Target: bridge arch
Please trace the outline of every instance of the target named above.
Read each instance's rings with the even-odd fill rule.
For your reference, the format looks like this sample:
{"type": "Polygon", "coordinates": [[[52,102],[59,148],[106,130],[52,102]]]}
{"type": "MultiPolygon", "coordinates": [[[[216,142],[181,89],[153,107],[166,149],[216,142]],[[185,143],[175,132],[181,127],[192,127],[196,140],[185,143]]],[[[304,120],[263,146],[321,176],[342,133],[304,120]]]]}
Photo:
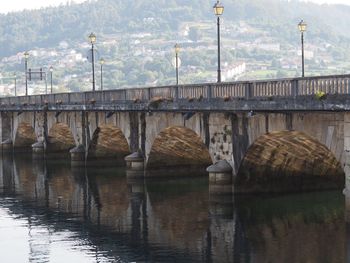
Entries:
{"type": "Polygon", "coordinates": [[[14,131],[14,135],[13,142],[14,148],[26,148],[31,149],[31,145],[37,141],[35,130],[32,125],[28,122],[19,122],[16,126],[14,131]]]}
{"type": "Polygon", "coordinates": [[[148,155],[146,167],[149,169],[155,168],[174,167],[206,167],[213,162],[208,149],[198,134],[191,129],[180,126],[171,126],[166,128],[157,135],[151,147],[150,153],[148,155]]]}
{"type": "Polygon", "coordinates": [[[124,164],[124,157],[130,154],[130,148],[127,140],[124,134],[121,129],[113,125],[109,124],[105,124],[97,127],[94,132],[88,148],[88,160],[99,159],[97,158],[111,159],[115,160],[119,164],[124,164]]]}
{"type": "Polygon", "coordinates": [[[276,192],[295,191],[343,188],[345,178],[340,159],[324,144],[304,132],[283,130],[271,132],[260,136],[248,148],[242,161],[235,181],[235,189],[239,192],[276,192]]]}
{"type": "Polygon", "coordinates": [[[53,124],[48,133],[48,136],[47,151],[53,153],[58,153],[60,152],[64,153],[68,153],[71,148],[75,147],[75,141],[71,130],[67,124],[60,122],[56,122],[58,123],[53,124]]]}

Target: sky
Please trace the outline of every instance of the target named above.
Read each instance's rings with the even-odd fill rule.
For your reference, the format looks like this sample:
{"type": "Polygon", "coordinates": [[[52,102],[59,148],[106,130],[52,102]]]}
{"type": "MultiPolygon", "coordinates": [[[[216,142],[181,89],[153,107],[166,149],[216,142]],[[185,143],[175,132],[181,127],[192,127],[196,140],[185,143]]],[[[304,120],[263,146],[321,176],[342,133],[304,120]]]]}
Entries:
{"type": "Polygon", "coordinates": [[[1,0],[0,3],[0,13],[7,13],[13,11],[20,11],[24,9],[37,9],[43,7],[56,6],[60,4],[64,4],[68,2],[73,2],[78,3],[86,1],[87,0],[34,0],[11,0],[9,1],[5,0],[1,0]]]}
{"type": "Polygon", "coordinates": [[[328,3],[329,4],[343,4],[350,5],[350,0],[303,0],[307,2],[312,2],[320,4],[328,3]]]}
{"type": "MultiPolygon", "coordinates": [[[[7,13],[13,11],[19,11],[25,9],[36,9],[41,7],[56,6],[63,3],[63,4],[69,2],[75,2],[77,3],[87,1],[85,0],[32,0],[11,0],[9,1],[5,0],[1,0],[0,5],[0,13],[7,13]]],[[[333,4],[338,3],[350,5],[350,0],[302,0],[304,1],[313,2],[323,4],[321,3],[326,3],[333,4]]],[[[230,0],[222,0],[222,2],[228,1],[230,0]]]]}

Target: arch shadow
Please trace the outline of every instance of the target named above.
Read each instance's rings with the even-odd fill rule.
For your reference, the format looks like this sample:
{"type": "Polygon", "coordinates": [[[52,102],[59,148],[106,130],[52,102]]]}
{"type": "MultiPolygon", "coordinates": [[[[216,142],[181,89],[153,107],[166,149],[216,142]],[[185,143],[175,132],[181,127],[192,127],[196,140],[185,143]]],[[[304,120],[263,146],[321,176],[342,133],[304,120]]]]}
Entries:
{"type": "Polygon", "coordinates": [[[36,136],[34,128],[30,124],[26,122],[23,122],[19,124],[17,129],[16,132],[14,140],[14,144],[13,144],[16,151],[31,151],[31,145],[35,143],[37,140],[36,141],[36,136]]]}
{"type": "MultiPolygon", "coordinates": [[[[204,172],[206,167],[212,163],[212,160],[209,151],[199,135],[189,128],[177,126],[172,126],[161,131],[155,139],[148,157],[146,166],[148,170],[161,169],[176,168],[175,174],[178,176],[179,168],[183,168],[187,173],[189,168],[194,171],[200,168],[204,172]]],[[[167,175],[169,175],[170,170],[167,170],[167,175]]]]}
{"type": "Polygon", "coordinates": [[[75,143],[73,135],[70,129],[67,124],[61,123],[55,123],[51,128],[48,134],[48,138],[47,151],[49,153],[60,153],[69,154],[69,150],[74,147],[75,147],[75,143]]]}
{"type": "Polygon", "coordinates": [[[235,192],[239,193],[276,192],[295,192],[316,190],[337,189],[343,189],[345,184],[345,175],[340,163],[329,149],[323,144],[302,132],[296,131],[279,131],[266,134],[259,137],[248,149],[241,163],[235,182],[235,192]]]}
{"type": "Polygon", "coordinates": [[[95,131],[93,135],[89,146],[87,159],[90,163],[94,161],[98,161],[99,165],[105,162],[114,162],[112,163],[119,166],[121,165],[125,165],[124,157],[130,154],[130,149],[126,138],[122,131],[118,127],[111,125],[100,125],[95,131]]]}

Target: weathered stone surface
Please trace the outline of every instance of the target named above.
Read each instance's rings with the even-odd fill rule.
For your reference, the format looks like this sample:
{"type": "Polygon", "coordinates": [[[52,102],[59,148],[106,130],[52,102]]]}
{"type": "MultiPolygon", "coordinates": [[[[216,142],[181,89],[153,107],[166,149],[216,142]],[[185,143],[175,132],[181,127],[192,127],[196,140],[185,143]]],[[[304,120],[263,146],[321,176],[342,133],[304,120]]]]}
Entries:
{"type": "Polygon", "coordinates": [[[39,141],[37,142],[33,144],[32,143],[32,148],[44,148],[44,143],[41,141],[39,141]]]}
{"type": "Polygon", "coordinates": [[[209,173],[209,184],[227,185],[231,185],[232,183],[232,177],[233,177],[232,173],[209,173]]]}
{"type": "Polygon", "coordinates": [[[17,133],[15,138],[14,145],[15,148],[23,148],[28,147],[29,149],[31,145],[36,142],[36,137],[34,128],[28,123],[20,123],[17,129],[17,133]]]}
{"type": "Polygon", "coordinates": [[[232,194],[233,189],[232,188],[232,184],[227,185],[211,184],[209,186],[209,193],[212,194],[224,195],[228,194],[232,194]]]}
{"type": "Polygon", "coordinates": [[[230,164],[225,160],[221,160],[216,163],[212,165],[207,168],[207,172],[212,173],[232,173],[232,168],[230,164]]]}
{"type": "Polygon", "coordinates": [[[137,180],[141,180],[142,178],[142,182],[145,175],[145,171],[143,170],[139,171],[141,170],[129,169],[127,169],[126,172],[127,181],[129,182],[133,182],[131,181],[135,179],[137,180]]]}
{"type": "Polygon", "coordinates": [[[37,142],[33,144],[32,145],[32,149],[34,153],[44,153],[45,151],[45,147],[43,142],[42,141],[38,141],[40,142],[37,142]]]}
{"type": "MultiPolygon", "coordinates": [[[[331,103],[338,102],[346,103],[350,99],[337,96],[331,96],[321,103],[312,99],[301,97],[297,100],[274,98],[265,99],[233,100],[226,101],[214,98],[209,104],[204,100],[185,101],[179,100],[167,103],[161,103],[158,109],[150,109],[146,107],[148,103],[141,102],[130,105],[114,103],[107,105],[82,105],[75,106],[50,104],[47,109],[43,110],[30,104],[12,112],[4,112],[2,125],[8,127],[2,131],[5,137],[9,135],[15,144],[23,142],[20,135],[24,122],[29,128],[33,127],[35,131],[31,136],[33,140],[29,143],[25,142],[26,147],[39,140],[44,142],[47,147],[67,153],[71,147],[82,144],[88,152],[84,154],[89,158],[96,158],[96,162],[102,163],[100,159],[110,157],[123,160],[131,148],[135,151],[140,148],[144,154],[145,162],[149,164],[148,168],[168,167],[205,167],[218,160],[226,160],[230,163],[234,164],[236,173],[249,147],[262,135],[283,129],[300,131],[310,136],[328,147],[344,168],[347,161],[344,152],[344,140],[346,151],[350,146],[347,138],[349,114],[343,111],[335,111],[331,103]],[[307,111],[309,106],[314,110],[321,109],[322,111],[307,111]],[[236,112],[237,107],[242,110],[236,112]]],[[[325,168],[313,167],[313,174],[325,168]]],[[[262,160],[262,170],[268,171],[264,164],[269,165],[262,160]]],[[[79,103],[73,95],[71,103],[79,103]]],[[[296,162],[300,167],[303,162],[297,158],[296,162]]],[[[270,169],[276,170],[277,160],[270,169]]],[[[280,164],[280,169],[289,168],[280,164]]]]}
{"type": "Polygon", "coordinates": [[[206,166],[212,162],[208,151],[201,139],[194,131],[183,127],[171,127],[166,129],[159,134],[154,142],[147,165],[147,168],[165,167],[174,166],[206,166]]]}
{"type": "Polygon", "coordinates": [[[122,131],[118,128],[114,126],[110,125],[102,125],[96,129],[90,143],[88,159],[93,158],[118,158],[122,159],[125,156],[130,153],[129,146],[127,141],[122,131]]]}
{"type": "Polygon", "coordinates": [[[144,160],[144,156],[139,152],[135,152],[125,157],[125,161],[130,161],[143,162],[144,160]]]}
{"type": "Polygon", "coordinates": [[[69,152],[67,151],[75,146],[75,142],[71,131],[67,124],[61,123],[56,123],[49,131],[47,148],[48,152],[69,152]]]}
{"type": "Polygon", "coordinates": [[[292,131],[280,131],[261,136],[249,149],[241,165],[235,184],[235,192],[273,192],[300,191],[324,189],[344,188],[344,173],[340,164],[329,149],[314,139],[300,132],[292,131]]]}
{"type": "Polygon", "coordinates": [[[78,145],[78,146],[73,148],[69,151],[70,153],[72,164],[72,165],[77,166],[81,166],[85,165],[85,147],[82,145],[78,145]]]}
{"type": "Polygon", "coordinates": [[[73,153],[85,153],[85,147],[82,145],[77,145],[79,146],[73,148],[68,152],[73,153]]]}
{"type": "Polygon", "coordinates": [[[11,139],[8,139],[4,141],[1,144],[2,150],[6,152],[11,152],[13,149],[13,143],[11,139]]]}
{"type": "Polygon", "coordinates": [[[144,169],[144,156],[140,153],[142,152],[137,151],[125,157],[125,160],[127,164],[127,168],[134,170],[141,171],[145,170],[144,169]]]}
{"type": "Polygon", "coordinates": [[[13,142],[12,139],[7,139],[0,144],[5,145],[11,144],[12,146],[13,142]]]}

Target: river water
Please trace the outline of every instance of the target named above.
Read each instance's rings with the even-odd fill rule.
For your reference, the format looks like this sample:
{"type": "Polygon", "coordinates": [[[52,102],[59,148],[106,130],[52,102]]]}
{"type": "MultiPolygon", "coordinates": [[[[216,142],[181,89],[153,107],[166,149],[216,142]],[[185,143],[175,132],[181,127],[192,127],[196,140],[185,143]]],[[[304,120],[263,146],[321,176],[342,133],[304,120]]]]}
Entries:
{"type": "Polygon", "coordinates": [[[127,171],[120,168],[73,168],[68,160],[61,159],[49,160],[35,159],[30,155],[16,155],[16,157],[5,155],[0,160],[0,262],[162,262],[273,262],[342,263],[347,262],[347,242],[349,236],[345,221],[345,204],[344,197],[340,191],[320,192],[266,196],[208,196],[208,176],[192,177],[190,173],[186,178],[154,180],[145,180],[127,179],[127,171]]]}

